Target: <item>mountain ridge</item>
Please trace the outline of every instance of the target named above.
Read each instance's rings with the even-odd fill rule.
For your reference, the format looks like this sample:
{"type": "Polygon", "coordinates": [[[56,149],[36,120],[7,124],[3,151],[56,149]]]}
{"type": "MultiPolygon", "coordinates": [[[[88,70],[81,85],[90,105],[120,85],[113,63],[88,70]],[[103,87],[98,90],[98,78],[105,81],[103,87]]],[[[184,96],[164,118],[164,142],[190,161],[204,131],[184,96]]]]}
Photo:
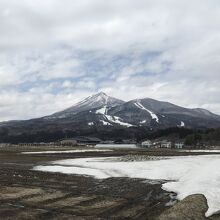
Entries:
{"type": "Polygon", "coordinates": [[[198,108],[192,109],[182,107],[168,102],[160,101],[150,98],[134,99],[127,102],[109,96],[102,92],[100,92],[84,99],[84,100],[63,111],[53,114],[52,117],[56,117],[61,118],[70,117],[82,112],[94,114],[90,121],[88,125],[94,125],[94,123],[100,124],[101,121],[104,126],[109,126],[118,125],[130,127],[133,126],[166,127],[177,126],[200,127],[205,126],[209,127],[209,123],[207,121],[211,121],[216,120],[220,122],[220,116],[217,115],[205,109],[198,108]],[[196,120],[202,120],[199,122],[196,120]],[[205,123],[202,122],[206,121],[205,123]]]}

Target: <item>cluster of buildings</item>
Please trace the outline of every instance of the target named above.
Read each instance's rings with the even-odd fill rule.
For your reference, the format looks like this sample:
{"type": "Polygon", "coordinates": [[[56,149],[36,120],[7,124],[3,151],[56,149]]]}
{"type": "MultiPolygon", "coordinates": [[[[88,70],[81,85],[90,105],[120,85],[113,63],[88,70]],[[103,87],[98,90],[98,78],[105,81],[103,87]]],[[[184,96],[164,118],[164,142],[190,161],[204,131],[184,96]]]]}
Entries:
{"type": "MultiPolygon", "coordinates": [[[[172,148],[181,149],[184,147],[184,143],[180,141],[174,141],[162,140],[158,141],[154,140],[155,141],[147,140],[140,142],[142,143],[137,143],[137,141],[133,139],[127,139],[109,140],[104,141],[98,138],[94,137],[93,137],[79,136],[81,137],[67,138],[55,142],[47,143],[41,142],[43,143],[21,143],[17,145],[20,146],[33,146],[31,147],[37,146],[35,147],[44,146],[85,146],[89,145],[106,144],[134,144],[141,147],[148,148],[172,148]]],[[[0,147],[7,145],[5,144],[1,144],[0,147]]]]}
{"type": "Polygon", "coordinates": [[[54,142],[47,143],[43,142],[31,143],[20,143],[16,145],[21,146],[30,146],[32,147],[37,146],[35,147],[43,146],[41,147],[45,146],[46,147],[51,146],[55,147],[54,146],[60,147],[58,146],[82,146],[91,145],[95,145],[101,142],[101,139],[93,137],[78,137],[74,138],[67,138],[54,142]]]}
{"type": "MultiPolygon", "coordinates": [[[[79,138],[64,139],[59,142],[59,145],[67,146],[67,145],[71,146],[78,145],[88,145],[105,144],[137,144],[137,142],[133,140],[107,141],[102,141],[101,139],[93,137],[77,137],[79,138]]],[[[146,140],[142,142],[141,143],[141,147],[150,148],[172,148],[181,149],[184,147],[184,143],[180,141],[166,141],[168,140],[156,141],[146,140]]]]}
{"type": "MultiPolygon", "coordinates": [[[[101,139],[93,137],[78,137],[76,138],[64,139],[58,142],[59,145],[66,146],[83,145],[87,145],[106,144],[136,144],[138,143],[134,140],[128,139],[130,140],[123,140],[109,141],[111,140],[106,141],[102,141],[101,139]]],[[[164,140],[160,141],[156,141],[146,140],[142,142],[141,142],[139,146],[147,148],[172,148],[181,149],[184,147],[184,143],[180,141],[175,141],[175,142],[164,140]]]]}
{"type": "Polygon", "coordinates": [[[182,142],[173,142],[165,140],[153,142],[150,140],[146,140],[142,142],[141,145],[142,147],[149,148],[169,148],[167,149],[171,148],[182,149],[184,147],[184,143],[182,142]]]}

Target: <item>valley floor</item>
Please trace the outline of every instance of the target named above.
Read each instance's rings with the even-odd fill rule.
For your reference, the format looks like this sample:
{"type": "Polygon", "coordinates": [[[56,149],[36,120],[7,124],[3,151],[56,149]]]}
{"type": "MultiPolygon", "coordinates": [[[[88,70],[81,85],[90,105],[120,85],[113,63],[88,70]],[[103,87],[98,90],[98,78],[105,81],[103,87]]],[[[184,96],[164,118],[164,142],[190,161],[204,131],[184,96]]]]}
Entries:
{"type": "MultiPolygon", "coordinates": [[[[197,152],[181,152],[169,150],[152,150],[126,149],[110,151],[98,151],[94,152],[90,151],[79,151],[70,153],[32,154],[21,154],[21,152],[32,151],[43,151],[43,149],[12,148],[8,149],[0,148],[0,219],[16,220],[25,219],[111,219],[158,219],[162,220],[169,219],[196,219],[194,220],[206,219],[204,214],[207,210],[207,206],[206,199],[201,195],[196,195],[190,196],[174,205],[175,199],[170,199],[176,195],[165,191],[161,188],[162,182],[158,181],[149,181],[145,179],[125,178],[116,178],[98,179],[77,175],[70,175],[58,173],[49,173],[32,170],[33,167],[44,164],[47,165],[49,161],[87,157],[104,157],[130,155],[163,156],[191,155],[204,154],[197,152]],[[174,206],[166,206],[170,204],[174,206]]],[[[214,220],[220,219],[220,215],[214,215],[208,219],[214,220]]],[[[62,149],[48,149],[52,151],[62,149]]],[[[74,150],[68,148],[61,150],[74,150]]]]}

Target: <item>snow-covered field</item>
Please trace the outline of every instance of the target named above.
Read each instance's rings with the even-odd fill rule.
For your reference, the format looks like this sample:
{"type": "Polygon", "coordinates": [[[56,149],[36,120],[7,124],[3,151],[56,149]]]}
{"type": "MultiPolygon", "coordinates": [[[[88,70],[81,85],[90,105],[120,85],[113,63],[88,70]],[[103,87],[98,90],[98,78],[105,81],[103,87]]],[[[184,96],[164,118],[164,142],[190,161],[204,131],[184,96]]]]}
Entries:
{"type": "Polygon", "coordinates": [[[209,216],[220,210],[220,174],[219,170],[220,164],[220,155],[202,155],[198,156],[171,157],[164,159],[151,161],[124,162],[115,160],[117,158],[89,158],[71,159],[56,161],[50,165],[34,167],[34,170],[53,172],[59,172],[69,174],[73,174],[90,175],[96,178],[123,177],[139,178],[168,180],[172,181],[163,184],[163,189],[167,191],[173,191],[177,193],[180,200],[191,194],[204,194],[207,199],[209,208],[205,216],[209,216]]]}
{"type": "Polygon", "coordinates": [[[91,152],[106,152],[111,151],[113,150],[105,149],[74,149],[76,150],[72,150],[58,151],[44,151],[28,152],[20,152],[23,154],[56,154],[63,153],[61,154],[66,153],[76,153],[91,152]]]}
{"type": "Polygon", "coordinates": [[[220,150],[210,150],[200,149],[202,150],[199,149],[197,150],[180,150],[183,152],[196,152],[201,153],[199,152],[204,153],[220,153],[220,150]]]}

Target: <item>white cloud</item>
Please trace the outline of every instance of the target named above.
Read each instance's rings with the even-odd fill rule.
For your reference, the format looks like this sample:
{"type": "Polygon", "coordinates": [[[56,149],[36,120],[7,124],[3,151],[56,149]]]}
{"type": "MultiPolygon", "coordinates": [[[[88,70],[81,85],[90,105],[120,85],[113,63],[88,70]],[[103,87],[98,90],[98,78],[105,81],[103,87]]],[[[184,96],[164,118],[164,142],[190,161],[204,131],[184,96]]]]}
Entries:
{"type": "Polygon", "coordinates": [[[44,89],[34,89],[27,93],[21,93],[13,90],[5,92],[0,94],[0,110],[1,120],[3,121],[21,119],[29,119],[35,117],[41,117],[64,109],[65,108],[69,107],[74,103],[79,101],[83,98],[90,95],[90,93],[85,91],[77,91],[70,93],[64,93],[54,94],[47,92],[47,89],[43,90],[44,89]]]}
{"type": "Polygon", "coordinates": [[[45,115],[69,106],[88,94],[103,90],[119,98],[128,99],[140,97],[149,97],[173,102],[188,107],[204,107],[220,114],[220,82],[219,78],[220,64],[220,2],[216,0],[188,0],[184,1],[166,0],[119,0],[108,1],[98,0],[47,0],[43,1],[33,0],[0,0],[0,120],[29,118],[45,115]]]}

